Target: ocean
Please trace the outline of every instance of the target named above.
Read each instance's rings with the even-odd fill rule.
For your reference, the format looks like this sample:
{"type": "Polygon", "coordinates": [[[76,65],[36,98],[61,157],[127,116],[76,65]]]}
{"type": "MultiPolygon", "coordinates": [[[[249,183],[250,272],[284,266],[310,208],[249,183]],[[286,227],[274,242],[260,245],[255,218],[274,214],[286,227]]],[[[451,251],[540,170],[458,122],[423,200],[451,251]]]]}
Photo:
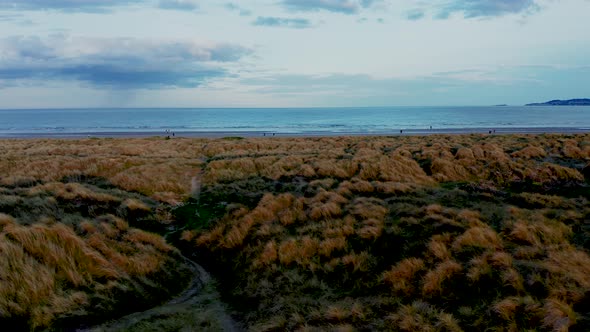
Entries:
{"type": "Polygon", "coordinates": [[[0,137],[40,136],[113,135],[131,134],[152,135],[166,135],[168,131],[178,134],[235,134],[264,135],[268,133],[298,135],[379,134],[399,133],[402,129],[405,133],[440,132],[484,132],[490,130],[527,132],[556,131],[584,132],[590,130],[590,106],[493,106],[489,107],[408,107],[326,108],[147,108],[121,109],[32,109],[20,110],[6,109],[0,110],[0,137]]]}

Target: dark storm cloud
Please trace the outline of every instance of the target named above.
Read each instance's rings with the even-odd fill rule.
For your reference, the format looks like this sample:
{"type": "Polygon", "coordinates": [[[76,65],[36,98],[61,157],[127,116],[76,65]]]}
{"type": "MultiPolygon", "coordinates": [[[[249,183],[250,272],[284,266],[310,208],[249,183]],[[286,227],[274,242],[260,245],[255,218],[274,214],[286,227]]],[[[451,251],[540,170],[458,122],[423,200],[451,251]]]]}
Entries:
{"type": "Polygon", "coordinates": [[[230,11],[238,12],[240,16],[248,16],[252,15],[252,11],[245,9],[234,3],[226,3],[224,7],[230,11]]]}
{"type": "Polygon", "coordinates": [[[462,1],[455,1],[443,9],[440,13],[442,17],[447,16],[454,12],[463,12],[464,17],[468,18],[494,16],[500,16],[508,14],[521,13],[533,11],[539,9],[534,0],[464,0],[462,1]]]}
{"type": "Polygon", "coordinates": [[[195,10],[199,8],[199,6],[197,2],[192,0],[160,0],[158,7],[162,9],[175,10],[187,11],[191,11],[195,10]]]}
{"type": "Polygon", "coordinates": [[[451,0],[439,5],[435,4],[416,9],[409,12],[406,17],[410,20],[417,20],[425,17],[425,9],[432,9],[434,13],[434,17],[438,19],[446,19],[455,14],[461,15],[465,18],[475,18],[498,17],[511,14],[529,14],[539,10],[539,6],[535,0],[451,0]]]}
{"type": "Polygon", "coordinates": [[[145,0],[19,0],[15,1],[5,0],[0,0],[0,9],[27,10],[53,10],[79,12],[101,12],[108,11],[109,8],[137,3],[145,2],[145,0]]]}
{"type": "MultiPolygon", "coordinates": [[[[88,12],[103,13],[108,12],[117,6],[123,6],[132,4],[145,3],[151,4],[152,2],[148,0],[20,0],[16,1],[4,0],[0,0],[0,9],[25,10],[53,10],[71,12],[88,12]]],[[[157,7],[163,9],[175,10],[192,11],[199,8],[197,0],[158,0],[157,7]]]]}
{"type": "Polygon", "coordinates": [[[103,39],[75,38],[64,36],[54,36],[46,39],[35,37],[13,37],[0,40],[0,80],[31,83],[61,80],[71,80],[78,81],[98,87],[138,88],[197,87],[208,79],[230,75],[225,64],[237,61],[251,52],[249,49],[237,45],[223,44],[204,45],[185,41],[163,41],[157,42],[126,38],[103,39]]]}
{"type": "Polygon", "coordinates": [[[309,20],[300,18],[291,18],[269,17],[258,17],[252,24],[256,26],[281,27],[291,28],[298,29],[310,28],[311,24],[309,20]]]}
{"type": "Polygon", "coordinates": [[[425,15],[424,11],[420,10],[411,10],[406,14],[406,18],[413,21],[422,19],[425,15]]]}
{"type": "Polygon", "coordinates": [[[315,11],[322,10],[347,14],[357,14],[361,9],[369,7],[382,0],[283,0],[282,4],[289,9],[295,11],[315,11]]]}

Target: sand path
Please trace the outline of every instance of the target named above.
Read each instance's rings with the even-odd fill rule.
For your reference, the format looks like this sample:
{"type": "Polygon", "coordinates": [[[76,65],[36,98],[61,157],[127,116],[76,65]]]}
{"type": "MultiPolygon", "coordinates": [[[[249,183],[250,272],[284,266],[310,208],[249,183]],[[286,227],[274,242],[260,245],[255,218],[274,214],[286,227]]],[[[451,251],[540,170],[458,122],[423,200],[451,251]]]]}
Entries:
{"type": "Polygon", "coordinates": [[[84,332],[123,331],[222,331],[232,332],[242,331],[241,327],[235,322],[227,312],[226,306],[222,302],[215,286],[215,281],[211,278],[210,274],[199,265],[187,257],[182,256],[193,273],[193,277],[186,289],[180,294],[165,304],[140,312],[133,313],[113,321],[87,329],[82,329],[77,331],[84,332]]]}

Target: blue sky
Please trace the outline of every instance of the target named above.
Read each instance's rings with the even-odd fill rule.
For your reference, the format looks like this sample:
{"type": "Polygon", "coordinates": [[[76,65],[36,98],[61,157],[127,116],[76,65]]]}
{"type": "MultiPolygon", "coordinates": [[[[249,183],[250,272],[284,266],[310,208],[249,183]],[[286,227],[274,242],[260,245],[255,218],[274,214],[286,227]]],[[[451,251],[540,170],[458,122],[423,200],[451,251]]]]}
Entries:
{"type": "Polygon", "coordinates": [[[590,0],[254,0],[250,1],[160,0],[0,0],[0,108],[75,107],[270,107],[432,105],[489,105],[503,103],[517,105],[530,102],[590,96],[590,0]]]}

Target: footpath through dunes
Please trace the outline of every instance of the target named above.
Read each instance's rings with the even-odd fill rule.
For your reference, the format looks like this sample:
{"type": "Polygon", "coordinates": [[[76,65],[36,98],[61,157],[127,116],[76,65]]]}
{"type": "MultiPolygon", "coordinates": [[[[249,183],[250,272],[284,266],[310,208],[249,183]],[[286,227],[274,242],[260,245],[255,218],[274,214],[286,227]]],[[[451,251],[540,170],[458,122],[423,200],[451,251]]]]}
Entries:
{"type": "Polygon", "coordinates": [[[241,331],[242,329],[228,314],[225,304],[220,300],[220,296],[216,289],[216,285],[210,275],[198,264],[183,256],[185,261],[194,275],[187,288],[180,294],[166,303],[144,311],[133,313],[104,324],[90,328],[78,329],[79,332],[135,331],[139,332],[180,331],[224,331],[228,332],[241,331]]]}
{"type": "MultiPolygon", "coordinates": [[[[6,306],[25,308],[2,321],[16,317],[36,329],[65,327],[62,318],[81,317],[79,308],[102,308],[85,302],[80,292],[88,292],[87,298],[110,299],[126,310],[87,324],[103,330],[176,330],[183,324],[200,329],[236,328],[219,299],[223,299],[235,319],[247,330],[452,330],[589,330],[590,304],[590,236],[589,184],[590,135],[434,135],[426,137],[362,137],[182,139],[1,140],[0,153],[8,157],[0,161],[0,212],[7,214],[1,230],[8,233],[19,227],[52,234],[54,228],[81,238],[77,250],[63,250],[60,255],[76,262],[87,252],[98,251],[127,278],[121,281],[89,274],[83,287],[72,283],[67,266],[84,267],[40,259],[56,274],[56,295],[42,291],[35,304],[15,295],[6,306]],[[203,266],[217,282],[206,282],[198,267],[186,262],[182,254],[203,266]],[[153,274],[137,275],[138,263],[152,262],[153,274]],[[157,300],[148,300],[155,279],[164,294],[157,300]],[[130,292],[121,297],[109,290],[119,283],[130,292]],[[47,310],[56,303],[70,303],[55,313],[47,310]],[[192,283],[180,297],[170,302],[192,279],[192,283]],[[178,277],[162,280],[158,277],[175,273],[178,277]],[[174,249],[157,234],[165,235],[174,249]],[[60,300],[66,293],[71,301],[60,300]]],[[[43,269],[12,269],[11,281],[27,274],[44,279],[43,269]]],[[[6,235],[0,239],[3,246],[14,246],[14,235],[6,235]]],[[[40,258],[23,249],[26,263],[40,258]]],[[[21,248],[38,241],[22,241],[21,248]]],[[[8,254],[0,257],[10,267],[8,254]]]]}

